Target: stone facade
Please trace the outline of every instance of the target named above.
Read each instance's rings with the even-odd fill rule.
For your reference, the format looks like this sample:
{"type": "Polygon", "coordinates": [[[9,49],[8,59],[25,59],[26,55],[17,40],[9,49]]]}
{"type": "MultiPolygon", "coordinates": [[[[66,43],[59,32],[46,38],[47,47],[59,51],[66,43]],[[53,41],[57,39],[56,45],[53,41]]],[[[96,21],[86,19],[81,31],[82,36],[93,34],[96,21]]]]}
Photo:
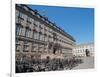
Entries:
{"type": "Polygon", "coordinates": [[[35,58],[46,58],[48,56],[51,58],[63,58],[65,55],[65,57],[72,56],[72,49],[75,44],[75,41],[73,37],[57,26],[56,25],[56,24],[51,22],[51,21],[48,20],[48,18],[44,17],[43,16],[39,14],[37,10],[33,10],[27,6],[25,5],[20,4],[16,4],[15,17],[16,15],[15,20],[16,20],[15,23],[16,32],[15,36],[16,42],[16,60],[23,59],[23,57],[27,57],[28,59],[35,58]]]}

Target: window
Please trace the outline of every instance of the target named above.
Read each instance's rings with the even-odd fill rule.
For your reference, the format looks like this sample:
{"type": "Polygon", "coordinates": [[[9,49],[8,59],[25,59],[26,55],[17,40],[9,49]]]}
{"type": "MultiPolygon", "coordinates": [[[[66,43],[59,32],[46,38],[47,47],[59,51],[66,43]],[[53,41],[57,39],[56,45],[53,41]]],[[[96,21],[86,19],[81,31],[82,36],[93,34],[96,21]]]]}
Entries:
{"type": "Polygon", "coordinates": [[[32,52],[34,52],[34,47],[35,49],[34,43],[33,41],[32,46],[32,52]]]}
{"type": "Polygon", "coordinates": [[[19,23],[22,24],[24,19],[24,13],[23,15],[20,11],[18,14],[18,19],[16,20],[18,24],[19,23]]]}
{"type": "Polygon", "coordinates": [[[25,37],[30,37],[30,29],[28,28],[26,28],[25,35],[25,37]]]}
{"type": "Polygon", "coordinates": [[[22,26],[20,25],[16,25],[16,35],[21,35],[22,31],[22,26]]]}
{"type": "Polygon", "coordinates": [[[19,41],[20,40],[16,39],[16,51],[19,51],[20,50],[19,47],[20,46],[19,41]]]}
{"type": "Polygon", "coordinates": [[[34,43],[32,45],[32,52],[34,52],[38,51],[38,44],[34,43]]]}
{"type": "Polygon", "coordinates": [[[42,25],[39,25],[40,30],[44,29],[43,28],[42,25]]]}
{"type": "Polygon", "coordinates": [[[35,32],[34,33],[34,39],[39,39],[39,33],[35,32]]]}
{"type": "Polygon", "coordinates": [[[40,34],[40,40],[44,41],[44,35],[42,34],[40,34]]]}
{"type": "Polygon", "coordinates": [[[36,27],[38,27],[39,23],[40,22],[34,21],[33,25],[36,27]]]}
{"type": "Polygon", "coordinates": [[[18,44],[19,40],[17,38],[16,40],[16,44],[18,44]]]}
{"type": "Polygon", "coordinates": [[[34,21],[33,23],[34,27],[37,27],[37,25],[34,21]]]}
{"type": "Polygon", "coordinates": [[[16,10],[15,14],[16,12],[15,16],[16,14],[16,18],[15,18],[17,22],[18,20],[19,11],[16,10]]]}
{"type": "Polygon", "coordinates": [[[44,41],[48,41],[48,37],[46,36],[45,35],[44,41]]]}
{"type": "Polygon", "coordinates": [[[19,13],[18,17],[22,19],[24,19],[23,13],[19,12],[19,13]]]}
{"type": "Polygon", "coordinates": [[[28,52],[28,46],[29,48],[28,41],[24,41],[24,45],[23,52],[28,52]]]}
{"type": "Polygon", "coordinates": [[[33,30],[32,37],[34,40],[34,32],[33,30]]]}
{"type": "Polygon", "coordinates": [[[27,17],[27,22],[31,24],[31,18],[29,17],[27,17]]]}

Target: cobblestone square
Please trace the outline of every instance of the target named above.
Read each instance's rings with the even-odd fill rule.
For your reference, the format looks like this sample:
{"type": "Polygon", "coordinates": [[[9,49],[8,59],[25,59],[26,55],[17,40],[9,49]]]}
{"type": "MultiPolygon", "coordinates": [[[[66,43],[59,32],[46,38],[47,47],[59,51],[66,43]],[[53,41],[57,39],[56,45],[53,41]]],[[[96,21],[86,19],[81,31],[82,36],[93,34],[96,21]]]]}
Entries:
{"type": "Polygon", "coordinates": [[[87,69],[91,68],[89,69],[94,68],[94,57],[84,57],[82,58],[83,62],[84,63],[77,65],[79,66],[77,66],[72,69],[87,69]]]}

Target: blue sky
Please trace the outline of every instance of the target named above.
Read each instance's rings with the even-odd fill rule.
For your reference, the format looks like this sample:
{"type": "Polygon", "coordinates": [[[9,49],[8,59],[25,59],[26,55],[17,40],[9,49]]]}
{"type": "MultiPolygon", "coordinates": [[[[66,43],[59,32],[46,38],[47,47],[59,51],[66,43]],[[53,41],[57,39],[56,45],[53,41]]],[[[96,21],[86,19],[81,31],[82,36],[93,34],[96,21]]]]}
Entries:
{"type": "Polygon", "coordinates": [[[34,9],[38,10],[40,14],[45,15],[47,17],[48,17],[49,20],[56,23],[56,25],[61,27],[63,29],[69,34],[75,38],[76,42],[76,44],[86,43],[89,42],[93,42],[94,40],[94,9],[92,8],[84,8],[68,7],[59,7],[49,6],[33,5],[29,5],[29,8],[30,6],[33,10],[34,9]]]}

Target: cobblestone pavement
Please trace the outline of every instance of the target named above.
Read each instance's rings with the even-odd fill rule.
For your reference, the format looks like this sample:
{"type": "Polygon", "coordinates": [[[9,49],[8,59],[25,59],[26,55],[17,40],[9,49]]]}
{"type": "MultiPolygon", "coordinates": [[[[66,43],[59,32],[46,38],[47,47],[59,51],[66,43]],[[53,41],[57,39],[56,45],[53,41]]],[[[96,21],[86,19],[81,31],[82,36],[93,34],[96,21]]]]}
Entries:
{"type": "Polygon", "coordinates": [[[83,57],[85,58],[81,58],[83,59],[83,63],[78,65],[79,66],[77,66],[72,69],[89,69],[94,68],[94,57],[83,57]]]}

